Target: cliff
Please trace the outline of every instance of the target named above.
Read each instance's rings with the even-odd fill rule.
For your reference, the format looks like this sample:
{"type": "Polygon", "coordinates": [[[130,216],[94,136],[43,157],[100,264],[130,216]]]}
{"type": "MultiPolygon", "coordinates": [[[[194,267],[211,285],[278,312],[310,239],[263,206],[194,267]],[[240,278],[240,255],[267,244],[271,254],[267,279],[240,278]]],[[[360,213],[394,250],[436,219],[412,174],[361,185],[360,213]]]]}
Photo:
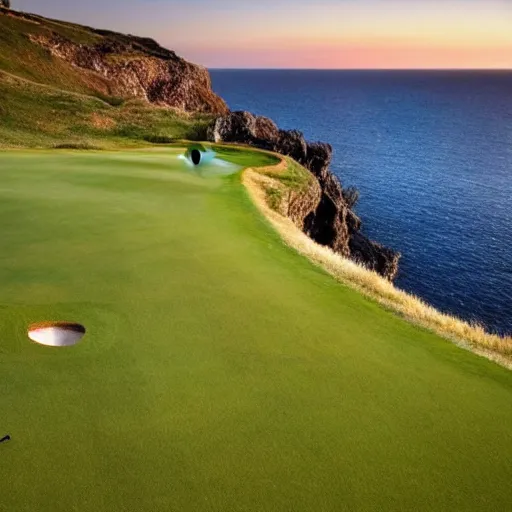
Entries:
{"type": "Polygon", "coordinates": [[[138,98],[159,106],[167,106],[186,112],[196,112],[208,114],[224,114],[229,112],[225,102],[212,91],[210,76],[206,68],[189,62],[161,46],[152,39],[117,33],[49,19],[36,15],[0,9],[0,53],[5,54],[4,59],[0,59],[0,69],[36,82],[58,87],[68,91],[126,99],[138,98]]]}
{"type": "Polygon", "coordinates": [[[42,36],[31,36],[31,40],[41,45],[57,57],[65,60],[75,66],[96,72],[107,79],[108,89],[105,93],[112,96],[141,98],[155,104],[177,108],[184,111],[208,113],[224,113],[229,110],[223,100],[212,92],[209,73],[205,68],[188,62],[178,56],[173,52],[162,48],[152,40],[132,37],[123,42],[106,38],[95,45],[77,44],[55,33],[52,37],[42,36]]]}
{"type": "Polygon", "coordinates": [[[400,254],[369,239],[361,232],[361,222],[346,200],[342,186],[337,177],[328,169],[332,159],[332,148],[329,144],[317,142],[313,143],[307,142],[301,132],[294,130],[288,131],[279,129],[271,119],[255,116],[248,112],[232,112],[227,115],[218,117],[208,129],[208,139],[212,142],[221,142],[242,143],[277,152],[291,157],[311,172],[315,179],[307,191],[294,198],[289,207],[289,215],[298,226],[315,241],[331,248],[336,252],[357,262],[391,280],[397,275],[400,254]]]}

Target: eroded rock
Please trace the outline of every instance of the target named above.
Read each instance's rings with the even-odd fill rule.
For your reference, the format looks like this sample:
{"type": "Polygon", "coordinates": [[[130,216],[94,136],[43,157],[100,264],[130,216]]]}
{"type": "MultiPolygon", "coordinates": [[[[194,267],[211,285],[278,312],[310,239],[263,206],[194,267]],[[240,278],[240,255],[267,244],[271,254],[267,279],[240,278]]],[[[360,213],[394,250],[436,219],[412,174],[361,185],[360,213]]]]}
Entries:
{"type": "MultiPolygon", "coordinates": [[[[142,98],[154,104],[173,107],[185,111],[218,114],[227,114],[228,108],[224,101],[212,91],[210,75],[204,67],[192,64],[179,57],[173,52],[160,47],[156,42],[150,39],[115,34],[115,39],[104,39],[96,45],[77,44],[57,34],[50,37],[43,35],[31,35],[31,40],[41,45],[57,57],[65,60],[77,67],[94,72],[106,78],[107,90],[101,92],[113,96],[142,98]]],[[[107,38],[109,32],[96,31],[107,38]]]]}
{"type": "Polygon", "coordinates": [[[391,280],[397,275],[400,254],[369,239],[361,232],[361,221],[349,206],[344,198],[342,186],[338,179],[329,169],[333,151],[331,145],[320,142],[308,143],[300,131],[294,130],[279,130],[273,121],[267,118],[257,116],[245,111],[231,113],[217,118],[208,129],[208,139],[213,142],[226,142],[246,144],[273,151],[291,157],[310,171],[315,178],[307,189],[296,192],[291,192],[288,201],[288,216],[309,236],[318,243],[328,246],[338,253],[355,261],[391,280]]]}

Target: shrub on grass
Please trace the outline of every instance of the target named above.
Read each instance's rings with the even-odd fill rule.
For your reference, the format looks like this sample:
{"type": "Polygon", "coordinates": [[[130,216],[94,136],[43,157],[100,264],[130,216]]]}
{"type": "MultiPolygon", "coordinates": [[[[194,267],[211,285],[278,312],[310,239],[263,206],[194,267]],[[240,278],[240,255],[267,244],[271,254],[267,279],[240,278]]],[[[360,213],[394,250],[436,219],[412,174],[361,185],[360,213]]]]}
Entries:
{"type": "Polygon", "coordinates": [[[144,137],[148,135],[146,129],[140,126],[132,124],[126,124],[117,127],[113,132],[114,137],[115,136],[132,139],[144,140],[144,137]]]}
{"type": "Polygon", "coordinates": [[[207,130],[209,121],[201,120],[196,120],[186,129],[186,133],[185,135],[186,139],[193,141],[203,141],[207,140],[207,130]]]}
{"type": "Polygon", "coordinates": [[[54,145],[54,149],[65,149],[86,150],[100,150],[101,148],[92,144],[85,142],[78,142],[74,143],[70,142],[71,143],[61,143],[54,145]]]}
{"type": "Polygon", "coordinates": [[[276,188],[268,185],[265,189],[267,202],[270,208],[275,211],[279,210],[282,200],[282,191],[276,188]]]}
{"type": "Polygon", "coordinates": [[[170,137],[162,135],[147,135],[143,137],[143,140],[155,144],[169,144],[173,143],[173,139],[170,137]]]}

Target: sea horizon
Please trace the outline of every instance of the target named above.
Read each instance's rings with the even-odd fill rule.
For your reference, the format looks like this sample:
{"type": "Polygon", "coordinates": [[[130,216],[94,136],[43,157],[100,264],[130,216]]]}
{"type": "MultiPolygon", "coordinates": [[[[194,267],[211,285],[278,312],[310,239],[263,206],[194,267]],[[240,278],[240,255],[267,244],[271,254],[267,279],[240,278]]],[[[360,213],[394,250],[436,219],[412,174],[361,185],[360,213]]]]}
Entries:
{"type": "Polygon", "coordinates": [[[205,67],[209,70],[216,71],[293,71],[331,71],[335,72],[342,71],[373,72],[457,72],[489,72],[512,73],[512,68],[285,68],[273,67],[259,68],[247,67],[249,68],[239,67],[205,67]]]}

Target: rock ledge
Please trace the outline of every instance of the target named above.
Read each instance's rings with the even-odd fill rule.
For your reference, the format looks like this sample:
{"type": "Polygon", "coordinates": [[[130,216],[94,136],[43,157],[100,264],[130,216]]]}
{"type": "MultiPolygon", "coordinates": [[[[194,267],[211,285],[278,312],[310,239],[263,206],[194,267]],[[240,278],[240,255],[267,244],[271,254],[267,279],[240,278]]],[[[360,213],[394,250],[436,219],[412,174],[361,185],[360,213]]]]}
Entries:
{"type": "Polygon", "coordinates": [[[337,177],[328,169],[332,159],[332,146],[321,142],[307,142],[302,133],[296,130],[280,130],[272,120],[265,117],[256,116],[247,111],[237,111],[219,117],[209,126],[207,136],[209,141],[245,144],[272,151],[291,157],[311,172],[317,180],[310,193],[303,194],[298,208],[293,209],[292,221],[315,241],[331,248],[336,252],[357,262],[391,280],[397,276],[400,254],[369,239],[361,232],[361,221],[349,206],[344,196],[342,186],[337,177]],[[320,193],[313,189],[319,186],[320,193]]]}

